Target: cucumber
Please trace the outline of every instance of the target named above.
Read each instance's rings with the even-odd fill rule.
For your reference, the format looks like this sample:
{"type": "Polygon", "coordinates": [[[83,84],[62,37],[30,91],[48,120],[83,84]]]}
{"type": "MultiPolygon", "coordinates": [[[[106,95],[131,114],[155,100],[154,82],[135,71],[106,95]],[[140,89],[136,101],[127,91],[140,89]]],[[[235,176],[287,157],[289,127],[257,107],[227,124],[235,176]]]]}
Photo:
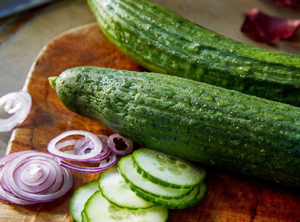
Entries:
{"type": "Polygon", "coordinates": [[[294,105],[300,107],[300,56],[296,55],[267,50],[242,43],[226,37],[192,22],[166,8],[147,0],[88,0],[89,5],[104,33],[113,44],[134,60],[152,72],[167,73],[243,92],[248,94],[294,105]]]}
{"type": "Polygon", "coordinates": [[[201,183],[200,185],[194,188],[190,194],[180,199],[169,199],[159,198],[151,195],[151,194],[141,191],[143,190],[137,189],[135,190],[136,194],[142,198],[149,201],[161,206],[167,207],[169,209],[182,209],[187,208],[193,206],[202,201],[206,197],[207,191],[207,187],[205,183],[201,183]]]}
{"type": "Polygon", "coordinates": [[[89,222],[87,220],[86,213],[85,215],[84,211],[81,212],[82,222],[89,222]]]}
{"type": "Polygon", "coordinates": [[[139,221],[148,222],[163,222],[167,221],[168,217],[168,209],[160,206],[152,207],[147,209],[131,210],[123,208],[118,208],[117,206],[113,205],[109,202],[102,196],[100,191],[98,191],[90,197],[86,203],[84,209],[84,213],[86,217],[86,222],[104,222],[102,221],[109,222],[119,221],[126,222],[141,222],[139,221]]]}
{"type": "Polygon", "coordinates": [[[300,108],[285,104],[248,95],[235,91],[179,77],[154,73],[143,73],[93,67],[77,67],[65,71],[58,77],[51,78],[50,83],[56,90],[57,94],[65,106],[77,113],[101,122],[112,130],[137,143],[164,153],[199,163],[208,166],[213,166],[255,176],[289,185],[300,187],[300,173],[298,169],[300,164],[300,108]]]}
{"type": "Polygon", "coordinates": [[[134,168],[133,160],[131,155],[127,155],[129,156],[124,157],[118,162],[118,166],[121,174],[124,178],[127,183],[128,184],[129,184],[133,191],[137,190],[142,190],[143,192],[151,194],[151,195],[159,198],[170,199],[180,199],[185,196],[189,194],[192,190],[193,189],[177,189],[169,187],[166,187],[159,184],[154,183],[150,181],[137,172],[136,168],[134,168]]]}
{"type": "Polygon", "coordinates": [[[133,153],[132,157],[136,167],[137,171],[152,182],[161,184],[164,186],[176,188],[186,188],[188,189],[198,185],[203,181],[206,175],[205,170],[199,167],[194,166],[187,162],[177,158],[173,156],[168,155],[149,149],[139,149],[133,153]]]}
{"type": "Polygon", "coordinates": [[[79,222],[84,221],[84,217],[83,219],[82,216],[81,212],[83,211],[85,202],[97,191],[99,190],[97,180],[93,180],[93,181],[87,183],[81,186],[80,188],[76,189],[73,195],[69,201],[69,212],[74,222],[79,222]]]}
{"type": "Polygon", "coordinates": [[[119,172],[116,165],[107,169],[100,174],[98,180],[99,186],[102,196],[106,198],[109,202],[120,208],[135,209],[142,209],[149,208],[154,206],[154,204],[143,199],[139,197],[130,189],[129,185],[125,183],[125,181],[119,172]]]}

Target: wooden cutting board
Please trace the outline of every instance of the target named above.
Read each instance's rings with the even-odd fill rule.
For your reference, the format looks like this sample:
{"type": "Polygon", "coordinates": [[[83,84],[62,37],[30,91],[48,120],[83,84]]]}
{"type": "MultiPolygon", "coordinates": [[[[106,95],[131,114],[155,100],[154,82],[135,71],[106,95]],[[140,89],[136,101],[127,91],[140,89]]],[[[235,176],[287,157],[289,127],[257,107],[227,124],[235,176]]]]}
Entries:
{"type": "MultiPolygon", "coordinates": [[[[78,66],[89,65],[141,71],[144,69],[115,48],[102,33],[96,24],[91,24],[68,31],[49,42],[43,49],[37,58],[28,76],[24,89],[30,93],[33,99],[33,106],[29,115],[25,122],[15,130],[11,139],[8,150],[9,153],[32,149],[46,152],[46,146],[53,137],[67,130],[86,130],[94,133],[110,135],[112,132],[101,124],[77,115],[66,109],[60,101],[52,88],[48,85],[48,77],[58,75],[67,68],[78,66]]],[[[208,194],[205,200],[196,206],[182,210],[170,210],[169,222],[205,222],[216,221],[220,222],[245,221],[249,222],[272,221],[300,221],[300,190],[268,182],[258,179],[212,169],[207,169],[208,173],[207,178],[208,194]]],[[[68,212],[68,202],[74,190],[86,182],[98,177],[98,174],[73,173],[74,177],[74,186],[65,196],[51,203],[23,207],[8,204],[0,203],[0,221],[11,222],[27,222],[54,221],[58,222],[72,221],[68,212]]]]}

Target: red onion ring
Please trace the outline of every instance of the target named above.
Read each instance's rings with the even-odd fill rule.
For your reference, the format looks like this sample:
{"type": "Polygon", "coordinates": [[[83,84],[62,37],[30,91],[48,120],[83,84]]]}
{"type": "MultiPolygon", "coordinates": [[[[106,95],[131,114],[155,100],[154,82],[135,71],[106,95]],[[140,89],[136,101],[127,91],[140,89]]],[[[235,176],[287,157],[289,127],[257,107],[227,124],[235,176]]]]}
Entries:
{"type": "Polygon", "coordinates": [[[108,137],[104,135],[96,135],[86,131],[75,130],[71,131],[67,131],[59,135],[50,141],[47,148],[50,153],[61,158],[59,161],[60,165],[66,168],[77,172],[88,173],[98,173],[111,166],[117,162],[116,154],[117,155],[125,156],[133,151],[133,143],[129,140],[117,134],[108,137]],[[99,164],[97,167],[83,166],[76,165],[72,163],[65,161],[64,159],[72,161],[80,162],[99,164]],[[121,139],[124,144],[126,145],[126,149],[122,150],[118,150],[115,143],[114,139],[121,139]],[[78,139],[61,140],[72,135],[80,135],[84,136],[78,139]],[[73,146],[72,150],[61,150],[68,146],[73,146]],[[109,148],[109,143],[111,144],[109,148]]]}
{"type": "MultiPolygon", "coordinates": [[[[86,131],[78,130],[70,130],[72,131],[67,131],[63,133],[52,139],[49,143],[47,147],[48,151],[55,156],[74,161],[87,161],[90,159],[94,158],[100,154],[103,148],[103,145],[101,141],[96,135],[86,131]],[[79,155],[78,155],[74,152],[74,154],[72,153],[68,153],[64,151],[59,150],[63,148],[70,145],[76,144],[78,140],[69,140],[62,142],[59,143],[59,141],[71,135],[81,135],[85,137],[91,142],[93,149],[90,149],[90,152],[79,155]]],[[[85,142],[86,138],[82,141],[85,142]]]]}
{"type": "Polygon", "coordinates": [[[51,201],[64,195],[69,191],[73,184],[73,180],[71,172],[67,169],[62,167],[58,164],[58,159],[49,154],[36,151],[22,151],[5,156],[0,159],[1,164],[5,162],[5,166],[1,168],[0,189],[0,198],[7,202],[21,205],[25,205],[51,201]]]}
{"type": "Polygon", "coordinates": [[[32,105],[32,101],[31,97],[29,93],[25,91],[18,91],[20,92],[15,92],[9,93],[5,95],[0,98],[0,107],[4,106],[4,111],[9,114],[13,114],[11,116],[6,119],[4,119],[0,118],[0,132],[9,132],[25,120],[28,115],[32,105]]]}
{"type": "Polygon", "coordinates": [[[84,162],[93,163],[98,163],[108,158],[111,153],[112,153],[110,149],[109,149],[107,144],[103,143],[103,148],[101,153],[97,156],[86,161],[84,162]]]}
{"type": "Polygon", "coordinates": [[[93,145],[92,141],[87,137],[83,137],[79,139],[75,142],[74,149],[73,149],[75,154],[78,155],[83,155],[90,152],[92,148],[93,149],[94,148],[93,145]]]}
{"type": "Polygon", "coordinates": [[[72,164],[63,160],[60,160],[60,165],[70,170],[83,173],[97,173],[101,172],[107,168],[108,168],[114,165],[117,161],[116,155],[113,153],[111,153],[107,158],[101,161],[97,167],[84,167],[72,164]]]}
{"type": "Polygon", "coordinates": [[[112,134],[112,135],[108,137],[107,144],[108,142],[108,147],[110,148],[112,152],[116,154],[116,155],[123,156],[127,155],[133,152],[133,145],[132,141],[118,134],[112,134]],[[114,140],[116,139],[121,139],[126,146],[127,147],[123,150],[119,150],[117,147],[117,145],[114,140]]]}
{"type": "MultiPolygon", "coordinates": [[[[88,137],[84,137],[79,139],[78,139],[74,146],[74,153],[77,155],[83,155],[89,152],[90,152],[91,149],[95,149],[94,148],[91,142],[88,137]]],[[[103,148],[100,154],[93,158],[86,160],[85,162],[93,163],[97,163],[100,162],[105,159],[109,156],[111,152],[107,144],[107,139],[108,137],[104,135],[97,135],[100,140],[101,140],[103,147],[103,148]]]]}

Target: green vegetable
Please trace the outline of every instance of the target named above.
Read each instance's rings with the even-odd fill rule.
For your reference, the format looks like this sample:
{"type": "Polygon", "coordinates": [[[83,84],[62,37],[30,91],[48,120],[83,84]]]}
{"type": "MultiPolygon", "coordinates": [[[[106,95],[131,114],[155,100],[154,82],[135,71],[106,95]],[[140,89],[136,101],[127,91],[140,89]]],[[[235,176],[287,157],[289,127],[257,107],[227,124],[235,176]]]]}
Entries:
{"type": "Polygon", "coordinates": [[[134,152],[132,156],[135,167],[140,174],[144,177],[155,183],[161,184],[164,186],[176,188],[185,188],[187,189],[192,188],[200,184],[204,179],[206,175],[205,170],[199,167],[194,166],[187,162],[170,155],[163,154],[153,150],[149,149],[141,149],[134,152]]]}
{"type": "Polygon", "coordinates": [[[238,42],[200,26],[167,9],[147,0],[88,0],[88,3],[104,33],[115,46],[143,66],[154,72],[167,73],[235,90],[265,98],[290,104],[300,106],[300,56],[296,55],[267,50],[238,42]]]}
{"type": "Polygon", "coordinates": [[[136,150],[133,154],[122,158],[118,163],[119,171],[127,183],[136,194],[138,196],[152,203],[172,209],[180,209],[189,207],[196,204],[205,198],[207,190],[206,186],[204,183],[205,173],[204,169],[196,167],[190,163],[169,155],[145,148],[136,150]]]}
{"type": "Polygon", "coordinates": [[[81,186],[80,188],[76,189],[72,197],[69,202],[69,212],[74,222],[78,222],[85,221],[85,220],[86,219],[82,218],[81,213],[83,211],[85,202],[89,199],[92,194],[93,194],[100,189],[98,189],[98,184],[97,180],[93,180],[93,181],[87,183],[81,186]]]}
{"type": "Polygon", "coordinates": [[[206,197],[207,191],[207,187],[205,183],[201,183],[200,185],[194,188],[190,194],[180,199],[166,199],[158,197],[156,197],[139,189],[133,189],[137,194],[137,195],[146,200],[153,202],[170,209],[182,209],[190,207],[195,205],[200,202],[206,197]]]}
{"type": "Polygon", "coordinates": [[[84,211],[81,212],[82,222],[88,222],[87,217],[84,211]]]}
{"type": "Polygon", "coordinates": [[[86,221],[91,222],[109,221],[110,222],[118,221],[127,222],[141,221],[148,222],[163,222],[167,221],[168,215],[168,211],[166,208],[159,206],[153,207],[146,209],[131,210],[117,207],[118,206],[113,205],[109,202],[102,196],[100,191],[98,191],[91,196],[85,204],[84,213],[86,221]]]}
{"type": "Polygon", "coordinates": [[[154,204],[143,199],[139,197],[131,190],[129,185],[125,181],[118,170],[116,166],[112,166],[101,173],[99,177],[99,186],[102,196],[106,198],[109,202],[120,208],[135,209],[144,209],[149,208],[154,206],[154,204]]]}
{"type": "Polygon", "coordinates": [[[168,187],[166,187],[160,184],[155,183],[142,176],[142,175],[137,172],[136,168],[134,168],[134,164],[132,158],[132,156],[127,156],[123,158],[118,162],[118,166],[121,174],[124,178],[127,184],[129,184],[132,189],[136,191],[136,190],[141,191],[150,195],[157,198],[170,199],[181,199],[185,196],[189,195],[192,190],[191,188],[187,189],[179,189],[168,187]]]}
{"type": "Polygon", "coordinates": [[[248,95],[238,92],[174,76],[152,73],[142,73],[94,67],[77,67],[65,71],[57,78],[52,78],[51,82],[55,87],[58,95],[65,106],[77,113],[91,118],[101,122],[114,131],[137,143],[162,152],[206,165],[214,165],[250,175],[255,175],[266,179],[300,187],[300,173],[299,169],[300,161],[300,108],[248,95]]]}

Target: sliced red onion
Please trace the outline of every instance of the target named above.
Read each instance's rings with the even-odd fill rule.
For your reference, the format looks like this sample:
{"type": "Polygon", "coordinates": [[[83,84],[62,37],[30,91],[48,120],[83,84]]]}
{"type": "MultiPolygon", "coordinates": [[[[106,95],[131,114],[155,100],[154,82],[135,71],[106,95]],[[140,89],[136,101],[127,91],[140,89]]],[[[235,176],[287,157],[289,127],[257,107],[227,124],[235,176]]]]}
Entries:
{"type": "Polygon", "coordinates": [[[109,136],[107,141],[108,145],[108,146],[111,150],[111,151],[117,155],[122,156],[128,155],[128,154],[132,153],[133,149],[133,145],[132,141],[118,134],[111,134],[113,135],[109,136]],[[125,147],[125,148],[120,145],[120,143],[126,146],[125,147]]]}
{"type": "Polygon", "coordinates": [[[294,19],[296,20],[288,19],[284,19],[273,17],[263,13],[254,7],[253,9],[249,10],[245,13],[246,17],[243,25],[242,26],[241,31],[248,37],[258,42],[270,44],[274,43],[282,39],[287,39],[291,37],[296,33],[300,26],[300,19],[294,19]]]}
{"type": "Polygon", "coordinates": [[[63,133],[51,140],[48,146],[48,151],[52,154],[61,158],[62,159],[58,161],[60,165],[66,168],[77,172],[88,173],[98,173],[111,166],[115,164],[117,161],[116,155],[120,155],[123,156],[131,153],[133,149],[133,145],[131,141],[121,136],[116,134],[109,137],[102,135],[97,135],[84,131],[78,131],[74,130],[72,131],[68,131],[63,133]],[[83,162],[86,164],[99,164],[96,167],[92,166],[88,166],[76,165],[72,163],[65,161],[65,159],[77,162],[83,162]],[[76,139],[72,139],[62,140],[65,138],[72,135],[82,135],[83,137],[76,139]],[[120,146],[118,142],[122,142],[126,147],[122,150],[117,150],[118,146],[120,146]],[[72,150],[63,150],[63,148],[69,147],[67,146],[72,146],[72,150]],[[101,149],[99,153],[97,146],[101,146],[101,149]],[[110,142],[112,148],[107,146],[110,142]]]}
{"type": "MultiPolygon", "coordinates": [[[[3,167],[4,165],[17,157],[26,153],[29,153],[33,151],[31,150],[27,150],[25,151],[15,152],[8,155],[2,156],[0,159],[0,167],[3,167]]],[[[2,172],[1,170],[0,173],[2,172]]]]}
{"type": "Polygon", "coordinates": [[[4,202],[20,205],[28,205],[35,204],[37,203],[33,201],[29,201],[16,197],[11,193],[3,189],[1,185],[0,188],[0,190],[1,200],[2,198],[4,202]]]}
{"type": "Polygon", "coordinates": [[[103,148],[100,154],[97,156],[86,161],[84,162],[93,163],[98,163],[102,161],[103,160],[107,159],[111,153],[111,150],[109,149],[107,144],[105,143],[103,143],[103,148]]]}
{"type": "Polygon", "coordinates": [[[8,132],[10,131],[24,121],[28,115],[31,108],[32,102],[32,101],[31,97],[29,93],[25,91],[18,91],[20,92],[15,92],[9,93],[5,95],[0,98],[0,107],[3,107],[5,112],[9,114],[11,114],[11,116],[5,119],[0,118],[0,132],[8,132]]]}
{"type": "Polygon", "coordinates": [[[113,153],[111,153],[108,157],[107,159],[101,161],[97,167],[86,167],[80,166],[67,162],[63,160],[60,160],[60,165],[70,170],[83,173],[97,173],[101,172],[107,168],[108,168],[114,165],[117,161],[116,155],[113,153]]]}
{"type": "MultiPolygon", "coordinates": [[[[78,139],[75,144],[74,147],[74,153],[77,155],[83,155],[90,152],[93,148],[94,150],[93,144],[90,139],[86,137],[81,137],[83,138],[78,139]]],[[[93,163],[97,163],[100,162],[105,159],[109,156],[111,152],[107,145],[107,138],[109,138],[105,135],[97,135],[100,140],[101,140],[103,147],[103,148],[100,154],[99,154],[93,158],[86,160],[85,162],[93,163]]]]}
{"type": "Polygon", "coordinates": [[[36,151],[22,151],[24,152],[13,153],[2,158],[0,158],[0,163],[6,163],[4,167],[1,169],[0,188],[0,196],[4,201],[20,205],[25,205],[43,202],[48,202],[58,198],[66,194],[72,186],[73,182],[72,174],[68,169],[61,167],[58,163],[58,159],[49,154],[36,151]]]}
{"type": "MultiPolygon", "coordinates": [[[[94,158],[100,154],[103,148],[103,145],[101,141],[96,135],[86,131],[78,130],[70,130],[72,131],[67,131],[59,135],[50,141],[50,142],[47,147],[48,151],[52,154],[58,157],[74,161],[86,161],[90,159],[94,158]],[[92,147],[90,150],[90,152],[79,155],[76,154],[80,148],[76,148],[76,153],[73,147],[74,153],[68,153],[64,151],[61,151],[61,149],[67,146],[75,144],[75,146],[77,142],[83,145],[87,144],[92,147]],[[84,136],[84,139],[78,142],[78,139],[77,141],[73,140],[68,140],[63,142],[59,142],[63,139],[67,137],[74,135],[80,135],[84,136]]],[[[79,145],[76,146],[79,147],[79,145]]]]}
{"type": "Polygon", "coordinates": [[[77,155],[84,155],[91,152],[92,149],[94,149],[93,143],[89,138],[85,137],[82,138],[77,140],[76,144],[74,146],[74,153],[77,155]]]}
{"type": "MultiPolygon", "coordinates": [[[[77,140],[78,139],[70,139],[68,140],[67,140],[57,143],[56,146],[55,146],[57,150],[59,150],[66,147],[70,146],[74,146],[76,144],[77,140]]],[[[74,151],[74,149],[70,150],[66,150],[63,152],[72,153],[70,154],[75,154],[74,151]]]]}

